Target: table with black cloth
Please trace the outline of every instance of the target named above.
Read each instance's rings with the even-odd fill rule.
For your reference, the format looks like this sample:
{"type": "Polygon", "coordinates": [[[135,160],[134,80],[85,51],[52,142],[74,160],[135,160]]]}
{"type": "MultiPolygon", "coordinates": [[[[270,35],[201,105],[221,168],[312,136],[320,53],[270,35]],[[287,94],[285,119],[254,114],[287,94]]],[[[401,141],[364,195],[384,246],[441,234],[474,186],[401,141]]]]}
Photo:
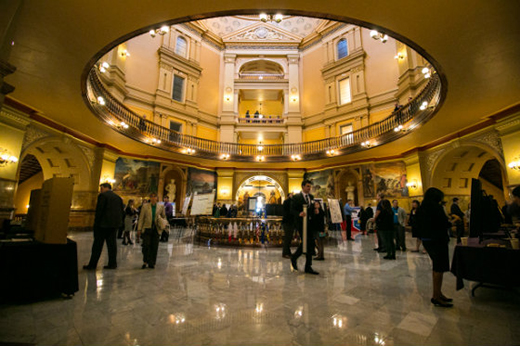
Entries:
{"type": "Polygon", "coordinates": [[[12,242],[0,242],[0,276],[2,280],[0,287],[0,302],[14,302],[33,301],[56,297],[64,294],[69,297],[79,290],[78,277],[77,243],[67,238],[67,244],[46,244],[34,241],[12,242]]]}
{"type": "Polygon", "coordinates": [[[510,246],[508,241],[500,240],[487,240],[480,244],[478,238],[468,238],[468,245],[456,245],[452,261],[451,271],[456,277],[456,287],[458,291],[464,287],[463,279],[480,283],[472,289],[472,296],[478,287],[493,287],[483,285],[488,284],[509,288],[520,287],[520,275],[519,271],[520,257],[520,250],[513,250],[510,246]],[[503,244],[509,247],[487,247],[491,243],[503,244]]]}

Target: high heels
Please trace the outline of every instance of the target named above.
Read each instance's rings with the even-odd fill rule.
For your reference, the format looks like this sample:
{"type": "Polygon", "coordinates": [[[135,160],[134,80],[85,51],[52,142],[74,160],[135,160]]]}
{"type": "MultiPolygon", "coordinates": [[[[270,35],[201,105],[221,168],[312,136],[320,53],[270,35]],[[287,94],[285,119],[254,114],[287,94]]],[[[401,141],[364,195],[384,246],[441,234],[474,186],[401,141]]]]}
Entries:
{"type": "Polygon", "coordinates": [[[431,298],[431,303],[435,305],[435,306],[448,308],[449,307],[453,307],[453,304],[449,302],[446,302],[441,299],[442,300],[436,300],[438,299],[431,298]]]}

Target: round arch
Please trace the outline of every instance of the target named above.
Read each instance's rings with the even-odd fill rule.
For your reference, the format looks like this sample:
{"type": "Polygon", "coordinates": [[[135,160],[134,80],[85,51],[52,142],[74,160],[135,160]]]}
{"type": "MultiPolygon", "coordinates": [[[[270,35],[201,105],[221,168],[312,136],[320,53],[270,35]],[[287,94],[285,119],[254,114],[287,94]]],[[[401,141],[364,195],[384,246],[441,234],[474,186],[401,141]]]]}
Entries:
{"type": "Polygon", "coordinates": [[[280,183],[274,178],[270,176],[263,174],[253,174],[242,181],[238,186],[235,193],[235,200],[238,201],[241,193],[244,189],[248,188],[248,185],[252,185],[256,181],[264,181],[271,185],[273,190],[274,188],[280,195],[282,201],[286,199],[286,195],[280,183]]]}
{"type": "Polygon", "coordinates": [[[240,62],[236,68],[238,73],[243,73],[245,69],[246,69],[248,65],[255,65],[264,66],[265,70],[271,69],[279,73],[287,74],[286,66],[282,64],[274,59],[268,58],[252,58],[240,62]]]}
{"type": "Polygon", "coordinates": [[[349,176],[354,177],[353,185],[355,189],[354,192],[355,196],[354,201],[355,205],[362,205],[364,202],[363,186],[362,179],[362,175],[355,169],[351,167],[347,167],[347,168],[340,170],[337,174],[335,181],[336,191],[336,195],[340,197],[344,203],[348,199],[346,190],[348,182],[344,178],[349,176]]]}

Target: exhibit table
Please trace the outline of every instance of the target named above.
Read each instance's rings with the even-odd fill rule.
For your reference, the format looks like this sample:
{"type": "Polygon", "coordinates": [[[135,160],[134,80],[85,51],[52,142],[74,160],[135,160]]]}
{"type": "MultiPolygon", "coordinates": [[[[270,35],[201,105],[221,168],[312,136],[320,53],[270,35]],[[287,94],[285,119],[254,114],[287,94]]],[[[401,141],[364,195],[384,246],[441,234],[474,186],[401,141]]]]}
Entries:
{"type": "Polygon", "coordinates": [[[484,285],[486,284],[497,285],[501,287],[509,288],[520,287],[520,276],[518,272],[520,260],[520,250],[513,250],[505,240],[487,240],[479,244],[478,238],[468,238],[468,245],[456,245],[452,261],[451,271],[456,277],[456,287],[458,291],[464,287],[463,279],[480,283],[472,289],[472,296],[478,287],[493,287],[484,285]],[[488,244],[493,244],[506,245],[506,247],[489,247],[488,244]]]}
{"type": "Polygon", "coordinates": [[[32,301],[64,295],[70,297],[79,290],[78,277],[77,243],[67,238],[67,244],[46,244],[34,241],[6,241],[0,242],[0,277],[2,277],[2,285],[0,285],[0,302],[9,302],[32,301]]]}

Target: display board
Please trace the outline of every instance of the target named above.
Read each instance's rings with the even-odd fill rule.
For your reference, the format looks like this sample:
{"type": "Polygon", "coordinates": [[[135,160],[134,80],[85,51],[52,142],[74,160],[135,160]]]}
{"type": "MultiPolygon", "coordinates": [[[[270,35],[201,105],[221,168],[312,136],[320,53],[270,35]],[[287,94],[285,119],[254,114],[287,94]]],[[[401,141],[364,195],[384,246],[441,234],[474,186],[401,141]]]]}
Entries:
{"type": "Polygon", "coordinates": [[[205,194],[194,194],[193,201],[191,211],[191,215],[212,215],[214,201],[215,197],[215,192],[205,194]]]}
{"type": "Polygon", "coordinates": [[[330,208],[331,220],[332,223],[342,223],[343,221],[342,212],[339,204],[339,200],[337,199],[328,199],[329,207],[330,208]]]}
{"type": "Polygon", "coordinates": [[[182,215],[187,216],[187,212],[188,208],[191,198],[191,196],[189,196],[185,198],[183,205],[182,211],[182,215]]]}

